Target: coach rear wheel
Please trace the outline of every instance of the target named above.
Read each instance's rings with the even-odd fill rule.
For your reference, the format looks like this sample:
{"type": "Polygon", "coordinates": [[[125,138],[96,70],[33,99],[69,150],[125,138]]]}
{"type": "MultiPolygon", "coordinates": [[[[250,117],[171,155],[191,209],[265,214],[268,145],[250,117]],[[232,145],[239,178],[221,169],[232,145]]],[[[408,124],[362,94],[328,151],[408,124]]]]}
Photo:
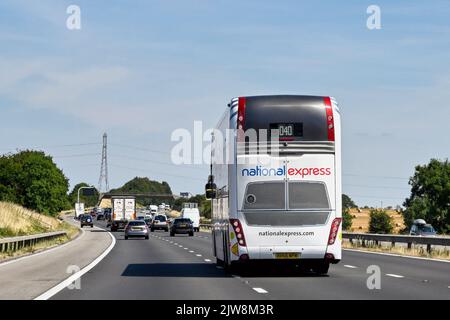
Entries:
{"type": "Polygon", "coordinates": [[[322,262],[317,264],[312,267],[312,271],[320,275],[324,275],[328,273],[329,269],[329,262],[322,262]]]}

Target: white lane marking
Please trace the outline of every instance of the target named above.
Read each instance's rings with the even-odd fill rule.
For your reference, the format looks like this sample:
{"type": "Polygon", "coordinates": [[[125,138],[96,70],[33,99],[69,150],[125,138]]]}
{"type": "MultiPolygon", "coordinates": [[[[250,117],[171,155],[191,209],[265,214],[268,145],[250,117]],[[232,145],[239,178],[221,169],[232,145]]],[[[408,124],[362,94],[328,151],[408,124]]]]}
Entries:
{"type": "Polygon", "coordinates": [[[269,292],[267,291],[262,288],[251,288],[254,290],[258,293],[262,294],[266,294],[269,292]]]}
{"type": "Polygon", "coordinates": [[[386,274],[386,276],[397,278],[404,278],[404,276],[395,274],[386,274]]]}
{"type": "Polygon", "coordinates": [[[197,257],[201,257],[203,255],[199,254],[196,254],[197,257]]]}
{"type": "Polygon", "coordinates": [[[344,265],[344,267],[354,269],[358,268],[356,266],[348,265],[344,265]]]}
{"type": "MultiPolygon", "coordinates": [[[[72,243],[81,239],[85,235],[85,231],[83,229],[79,229],[81,230],[81,234],[80,235],[64,244],[45,250],[45,248],[43,251],[15,259],[7,261],[0,263],[0,267],[24,260],[34,257],[49,253],[54,251],[65,247],[72,243]]],[[[94,229],[96,228],[98,227],[94,227],[94,229]]]]}
{"type": "Polygon", "coordinates": [[[183,246],[181,245],[178,246],[181,248],[183,248],[183,246]]]}
{"type": "Polygon", "coordinates": [[[388,253],[376,252],[362,250],[354,249],[341,249],[343,250],[352,252],[356,252],[368,254],[374,254],[390,256],[396,257],[413,259],[424,260],[440,262],[450,263],[450,260],[437,259],[433,258],[417,257],[413,256],[409,256],[397,254],[388,253]]]}
{"type": "Polygon", "coordinates": [[[211,262],[211,260],[209,259],[204,259],[205,262],[211,262]]]}
{"type": "Polygon", "coordinates": [[[116,243],[116,239],[111,233],[107,231],[111,238],[112,242],[108,248],[104,252],[88,265],[81,270],[64,280],[60,283],[42,294],[33,300],[47,300],[61,291],[66,288],[75,281],[95,267],[99,263],[109,254],[114,247],[116,243]]]}
{"type": "Polygon", "coordinates": [[[183,248],[184,250],[188,250],[190,248],[185,248],[187,247],[183,248]]]}
{"type": "Polygon", "coordinates": [[[190,250],[189,253],[194,253],[194,251],[190,250]]]}

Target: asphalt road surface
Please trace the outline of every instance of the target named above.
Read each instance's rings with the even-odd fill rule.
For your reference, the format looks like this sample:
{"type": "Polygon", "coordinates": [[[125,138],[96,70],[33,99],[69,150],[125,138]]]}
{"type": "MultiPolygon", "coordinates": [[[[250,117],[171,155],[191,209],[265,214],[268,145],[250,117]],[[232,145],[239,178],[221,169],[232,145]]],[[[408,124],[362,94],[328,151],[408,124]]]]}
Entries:
{"type": "Polygon", "coordinates": [[[216,266],[212,255],[210,234],[201,232],[192,237],[181,235],[170,237],[168,232],[153,232],[149,240],[140,239],[124,240],[122,231],[114,233],[117,243],[111,253],[94,268],[82,277],[80,289],[65,289],[52,298],[57,299],[178,299],[182,300],[201,299],[337,299],[450,299],[450,263],[432,261],[349,251],[344,251],[342,261],[336,265],[331,265],[328,276],[319,276],[312,274],[301,274],[284,269],[265,269],[250,273],[246,272],[238,275],[228,274],[216,266]],[[381,273],[380,289],[368,289],[367,284],[368,275],[367,268],[373,265],[378,266],[381,273]]]}

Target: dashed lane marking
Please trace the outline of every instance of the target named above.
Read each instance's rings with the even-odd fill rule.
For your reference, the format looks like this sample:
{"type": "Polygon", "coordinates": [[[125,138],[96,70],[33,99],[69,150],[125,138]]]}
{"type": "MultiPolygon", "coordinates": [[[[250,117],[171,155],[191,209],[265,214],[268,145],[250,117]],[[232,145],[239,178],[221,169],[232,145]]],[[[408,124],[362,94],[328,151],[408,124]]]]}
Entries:
{"type": "Polygon", "coordinates": [[[404,276],[395,274],[386,274],[386,276],[397,278],[404,278],[404,276]]]}
{"type": "Polygon", "coordinates": [[[251,288],[254,290],[258,293],[262,294],[266,294],[269,292],[265,290],[266,289],[260,288],[251,288]]]}

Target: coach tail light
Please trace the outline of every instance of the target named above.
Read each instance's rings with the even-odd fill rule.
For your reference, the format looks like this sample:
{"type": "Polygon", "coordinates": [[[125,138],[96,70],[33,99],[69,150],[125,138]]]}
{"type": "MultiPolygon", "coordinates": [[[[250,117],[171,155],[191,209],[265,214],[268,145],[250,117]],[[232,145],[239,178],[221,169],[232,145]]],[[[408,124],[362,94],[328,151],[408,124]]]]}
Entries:
{"type": "Polygon", "coordinates": [[[328,241],[328,245],[332,245],[334,244],[339,231],[339,229],[342,218],[335,218],[332,223],[331,227],[328,241]]]}
{"type": "Polygon", "coordinates": [[[326,117],[327,125],[328,137],[328,141],[335,141],[334,119],[331,99],[330,97],[326,97],[324,98],[324,102],[326,109],[326,117]]]}
{"type": "Polygon", "coordinates": [[[246,245],[245,237],[243,231],[242,226],[239,220],[237,219],[230,219],[230,222],[236,235],[239,245],[245,247],[246,245]]]}

